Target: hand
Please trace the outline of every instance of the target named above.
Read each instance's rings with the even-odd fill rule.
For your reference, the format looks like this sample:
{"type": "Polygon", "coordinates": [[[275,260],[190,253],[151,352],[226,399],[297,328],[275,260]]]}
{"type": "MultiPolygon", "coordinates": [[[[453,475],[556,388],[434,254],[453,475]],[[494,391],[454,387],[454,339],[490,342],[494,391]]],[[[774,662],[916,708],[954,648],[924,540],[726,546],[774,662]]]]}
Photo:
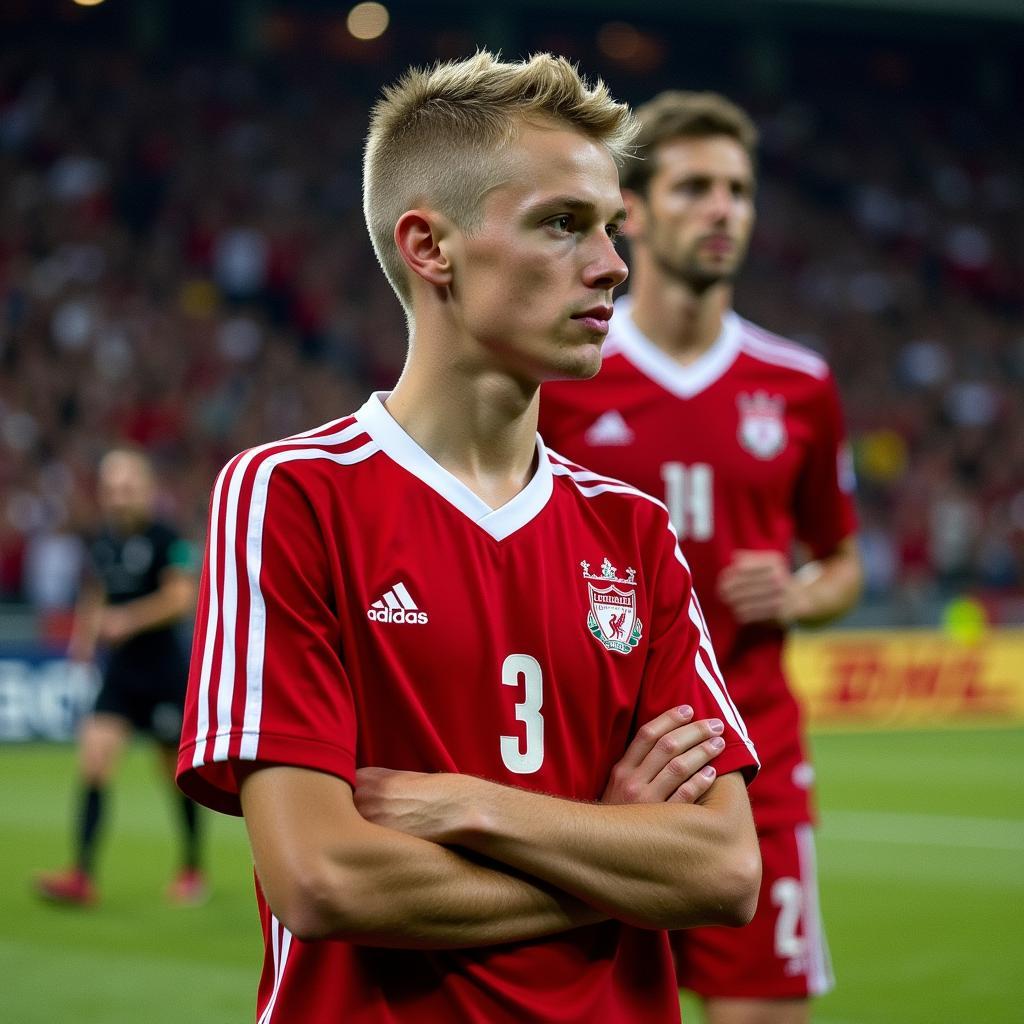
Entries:
{"type": "Polygon", "coordinates": [[[79,664],[86,664],[91,662],[95,656],[95,643],[90,639],[76,633],[73,633],[69,641],[67,652],[67,659],[79,664]]]}
{"type": "Polygon", "coordinates": [[[114,606],[104,608],[101,615],[99,629],[99,639],[111,646],[118,646],[130,637],[135,632],[132,617],[126,609],[114,606]]]}
{"type": "Polygon", "coordinates": [[[365,767],[357,770],[354,797],[355,806],[363,818],[380,826],[438,843],[454,842],[459,825],[465,822],[466,809],[473,804],[468,795],[469,788],[477,781],[474,777],[450,773],[425,773],[392,770],[380,767],[365,767]]]}
{"type": "Polygon", "coordinates": [[[736,550],[731,562],[719,575],[717,585],[718,596],[729,606],[738,623],[745,624],[761,622],[787,625],[801,616],[798,606],[799,588],[791,571],[788,558],[782,552],[766,551],[736,550]]]}
{"type": "Polygon", "coordinates": [[[623,756],[613,767],[602,799],[603,803],[628,803],[695,802],[708,791],[716,776],[715,769],[708,763],[724,749],[723,723],[716,719],[692,721],[694,710],[687,705],[668,711],[640,728],[623,756]]]}

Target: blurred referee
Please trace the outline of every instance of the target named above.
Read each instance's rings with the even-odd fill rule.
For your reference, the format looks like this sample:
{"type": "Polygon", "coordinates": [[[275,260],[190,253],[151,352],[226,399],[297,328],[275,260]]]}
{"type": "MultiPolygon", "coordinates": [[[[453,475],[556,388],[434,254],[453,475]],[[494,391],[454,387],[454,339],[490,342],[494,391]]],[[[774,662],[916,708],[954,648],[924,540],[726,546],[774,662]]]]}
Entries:
{"type": "Polygon", "coordinates": [[[208,895],[200,861],[200,834],[197,806],[174,788],[173,780],[188,672],[188,652],[179,628],[192,610],[195,594],[190,545],[169,526],[154,517],[156,482],[152,465],[143,451],[127,446],[110,451],[99,464],[98,495],[103,526],[89,544],[90,567],[77,604],[68,654],[75,661],[90,661],[99,654],[103,668],[102,684],[93,710],[84,720],[79,737],[80,788],[73,866],[62,871],[39,874],[34,880],[35,891],[45,899],[70,905],[87,905],[96,901],[95,856],[107,804],[107,792],[120,755],[135,729],[148,734],[156,741],[162,770],[179,805],[183,840],[181,868],[166,892],[172,902],[185,905],[201,903],[208,895]]]}

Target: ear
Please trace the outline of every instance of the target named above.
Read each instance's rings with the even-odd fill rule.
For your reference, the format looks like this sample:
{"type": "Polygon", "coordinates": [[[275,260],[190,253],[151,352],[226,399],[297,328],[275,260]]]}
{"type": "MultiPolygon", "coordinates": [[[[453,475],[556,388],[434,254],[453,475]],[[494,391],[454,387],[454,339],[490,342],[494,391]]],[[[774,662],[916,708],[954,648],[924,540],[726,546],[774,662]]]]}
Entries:
{"type": "Polygon", "coordinates": [[[431,210],[416,209],[405,212],[395,225],[394,239],[399,252],[411,272],[433,286],[443,288],[451,284],[452,274],[451,262],[442,241],[450,231],[450,225],[446,218],[431,210]]]}
{"type": "Polygon", "coordinates": [[[627,218],[623,225],[623,235],[632,241],[643,238],[647,227],[647,208],[645,200],[641,194],[631,189],[622,189],[623,202],[627,213],[627,218]]]}

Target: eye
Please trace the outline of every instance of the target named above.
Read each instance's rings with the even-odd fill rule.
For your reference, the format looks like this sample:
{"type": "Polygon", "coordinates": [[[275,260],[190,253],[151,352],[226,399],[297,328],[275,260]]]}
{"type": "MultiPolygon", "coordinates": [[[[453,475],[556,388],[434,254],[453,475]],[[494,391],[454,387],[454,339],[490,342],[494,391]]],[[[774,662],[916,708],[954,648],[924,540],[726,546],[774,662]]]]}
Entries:
{"type": "Polygon", "coordinates": [[[557,230],[564,233],[569,233],[572,229],[572,216],[568,214],[563,214],[549,220],[548,224],[557,230]]]}
{"type": "Polygon", "coordinates": [[[606,233],[613,243],[617,246],[623,237],[622,226],[620,223],[611,223],[606,226],[606,233]]]}
{"type": "Polygon", "coordinates": [[[695,178],[693,179],[687,179],[678,183],[675,190],[681,194],[691,197],[699,197],[705,193],[708,189],[709,184],[706,179],[695,178]]]}

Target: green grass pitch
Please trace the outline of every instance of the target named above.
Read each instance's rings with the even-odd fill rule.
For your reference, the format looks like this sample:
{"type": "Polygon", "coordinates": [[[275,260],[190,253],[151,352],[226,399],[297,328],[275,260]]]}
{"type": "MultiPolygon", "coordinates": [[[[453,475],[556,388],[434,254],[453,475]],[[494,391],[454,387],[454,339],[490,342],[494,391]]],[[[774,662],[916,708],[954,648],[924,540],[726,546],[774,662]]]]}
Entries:
{"type": "MultiPolygon", "coordinates": [[[[818,1002],[816,1024],[1010,1024],[1024,1017],[1024,730],[820,734],[814,738],[823,822],[818,844],[822,897],[838,984],[835,992],[818,1002]]],[[[126,758],[113,803],[111,824],[101,856],[102,903],[84,912],[38,904],[29,892],[28,879],[35,868],[59,866],[67,857],[74,754],[68,746],[0,746],[0,971],[4,993],[2,1019],[13,1024],[127,1024],[189,1021],[205,1024],[251,1021],[261,953],[246,840],[239,820],[208,817],[214,896],[205,907],[185,910],[164,906],[161,893],[175,866],[170,807],[148,748],[139,744],[126,758]]],[[[699,1021],[699,1012],[684,1001],[686,1021],[699,1021]]]]}

